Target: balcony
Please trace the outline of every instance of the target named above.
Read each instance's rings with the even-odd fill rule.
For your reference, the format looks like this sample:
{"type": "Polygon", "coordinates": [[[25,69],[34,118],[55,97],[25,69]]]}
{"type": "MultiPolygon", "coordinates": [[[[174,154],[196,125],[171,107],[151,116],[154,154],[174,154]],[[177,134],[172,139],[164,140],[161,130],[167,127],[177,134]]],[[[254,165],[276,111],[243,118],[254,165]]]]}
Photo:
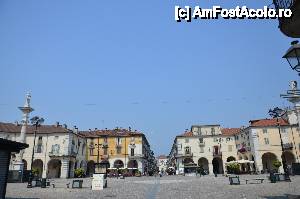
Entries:
{"type": "Polygon", "coordinates": [[[181,157],[183,158],[188,157],[193,157],[193,153],[186,153],[182,154],[178,154],[174,157],[178,158],[182,158],[181,157]]]}
{"type": "Polygon", "coordinates": [[[145,157],[143,154],[129,154],[128,157],[130,159],[141,159],[145,157]]]}
{"type": "Polygon", "coordinates": [[[108,148],[108,143],[107,142],[103,142],[102,144],[102,148],[108,148]]]}
{"type": "Polygon", "coordinates": [[[276,10],[281,9],[291,9],[291,10],[293,14],[291,18],[279,18],[279,27],[282,33],[289,37],[298,38],[300,37],[300,0],[273,0],[276,10]]]}
{"type": "Polygon", "coordinates": [[[285,143],[284,145],[283,143],[283,148],[286,150],[292,150],[293,148],[293,144],[291,143],[285,143]]]}
{"type": "Polygon", "coordinates": [[[49,154],[50,157],[55,157],[64,156],[58,151],[50,151],[49,154]]]}

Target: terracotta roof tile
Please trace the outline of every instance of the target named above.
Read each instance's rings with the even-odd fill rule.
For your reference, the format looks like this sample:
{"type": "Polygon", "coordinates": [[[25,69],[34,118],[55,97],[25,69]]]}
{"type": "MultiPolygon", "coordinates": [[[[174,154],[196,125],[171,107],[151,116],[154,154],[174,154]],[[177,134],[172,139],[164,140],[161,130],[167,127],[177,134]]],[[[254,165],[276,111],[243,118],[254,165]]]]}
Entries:
{"type": "MultiPolygon", "coordinates": [[[[250,122],[250,126],[253,127],[262,127],[273,126],[277,126],[277,119],[261,119],[259,120],[251,120],[250,122]]],[[[282,126],[290,125],[289,124],[289,123],[283,119],[280,118],[279,120],[279,124],[282,126]]]]}
{"type": "Polygon", "coordinates": [[[227,136],[238,134],[239,133],[241,129],[239,128],[223,128],[221,129],[222,135],[229,135],[227,136]]]}
{"type": "Polygon", "coordinates": [[[137,132],[133,132],[126,129],[116,129],[112,130],[102,130],[86,131],[82,131],[78,133],[81,135],[87,137],[91,137],[108,136],[113,136],[111,137],[117,136],[121,136],[119,137],[125,136],[144,135],[143,133],[137,132]]]}
{"type": "Polygon", "coordinates": [[[159,159],[166,159],[169,158],[165,155],[160,155],[156,158],[159,159]]]}
{"type": "MultiPolygon", "coordinates": [[[[49,134],[47,133],[65,133],[70,132],[72,131],[61,126],[51,125],[40,125],[42,126],[38,127],[38,131],[39,135],[41,133],[49,134]]],[[[0,132],[13,133],[20,133],[21,131],[21,126],[19,123],[19,125],[11,123],[6,123],[0,122],[0,132]]],[[[30,134],[34,133],[35,129],[35,126],[29,125],[28,125],[27,129],[27,133],[31,133],[30,134]]]]}
{"type": "Polygon", "coordinates": [[[192,132],[188,131],[186,132],[183,133],[183,134],[176,136],[179,137],[190,137],[194,136],[192,132]]]}

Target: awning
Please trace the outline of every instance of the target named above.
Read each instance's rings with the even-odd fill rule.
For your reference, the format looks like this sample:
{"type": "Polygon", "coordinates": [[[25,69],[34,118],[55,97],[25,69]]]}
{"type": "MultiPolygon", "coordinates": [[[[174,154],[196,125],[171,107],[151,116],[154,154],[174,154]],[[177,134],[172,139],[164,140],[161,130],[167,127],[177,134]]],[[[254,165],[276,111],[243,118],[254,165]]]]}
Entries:
{"type": "Polygon", "coordinates": [[[241,159],[243,160],[234,161],[226,162],[225,164],[235,163],[242,164],[247,164],[248,163],[252,164],[255,162],[253,161],[247,160],[241,159]]]}

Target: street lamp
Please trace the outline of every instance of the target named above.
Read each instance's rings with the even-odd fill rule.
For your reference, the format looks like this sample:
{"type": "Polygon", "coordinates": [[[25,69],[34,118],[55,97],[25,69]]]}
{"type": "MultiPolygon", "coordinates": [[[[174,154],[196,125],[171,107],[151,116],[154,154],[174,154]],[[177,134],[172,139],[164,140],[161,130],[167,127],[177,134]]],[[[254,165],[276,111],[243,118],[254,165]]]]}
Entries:
{"type": "Polygon", "coordinates": [[[34,117],[30,119],[32,125],[35,126],[34,137],[34,141],[32,153],[31,163],[31,167],[29,175],[27,188],[32,188],[32,181],[33,179],[32,168],[34,157],[35,143],[36,139],[37,129],[44,121],[44,119],[37,116],[34,117]]]}
{"type": "Polygon", "coordinates": [[[268,112],[271,117],[276,118],[277,125],[280,138],[282,153],[282,157],[281,155],[283,166],[285,176],[285,180],[290,180],[289,175],[289,171],[288,173],[287,167],[286,160],[284,152],[284,147],[282,138],[281,133],[279,118],[283,117],[283,116],[286,112],[286,111],[281,109],[277,107],[272,110],[273,109],[268,110],[270,111],[268,112]]]}
{"type": "Polygon", "coordinates": [[[291,46],[283,57],[283,58],[287,59],[288,62],[290,66],[293,70],[297,71],[300,76],[300,43],[299,45],[298,41],[294,41],[290,44],[293,46],[291,46]]]}

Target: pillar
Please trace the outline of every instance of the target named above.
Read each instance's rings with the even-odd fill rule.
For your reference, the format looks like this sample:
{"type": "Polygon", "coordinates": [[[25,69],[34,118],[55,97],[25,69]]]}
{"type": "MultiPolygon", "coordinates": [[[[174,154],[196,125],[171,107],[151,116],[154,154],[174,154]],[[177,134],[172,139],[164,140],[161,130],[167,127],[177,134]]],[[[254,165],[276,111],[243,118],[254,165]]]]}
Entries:
{"type": "Polygon", "coordinates": [[[208,165],[209,169],[209,173],[210,175],[214,175],[213,170],[213,165],[210,161],[208,165]]]}
{"type": "Polygon", "coordinates": [[[62,159],[61,162],[61,178],[68,178],[69,164],[69,160],[67,159],[62,159]]]}

